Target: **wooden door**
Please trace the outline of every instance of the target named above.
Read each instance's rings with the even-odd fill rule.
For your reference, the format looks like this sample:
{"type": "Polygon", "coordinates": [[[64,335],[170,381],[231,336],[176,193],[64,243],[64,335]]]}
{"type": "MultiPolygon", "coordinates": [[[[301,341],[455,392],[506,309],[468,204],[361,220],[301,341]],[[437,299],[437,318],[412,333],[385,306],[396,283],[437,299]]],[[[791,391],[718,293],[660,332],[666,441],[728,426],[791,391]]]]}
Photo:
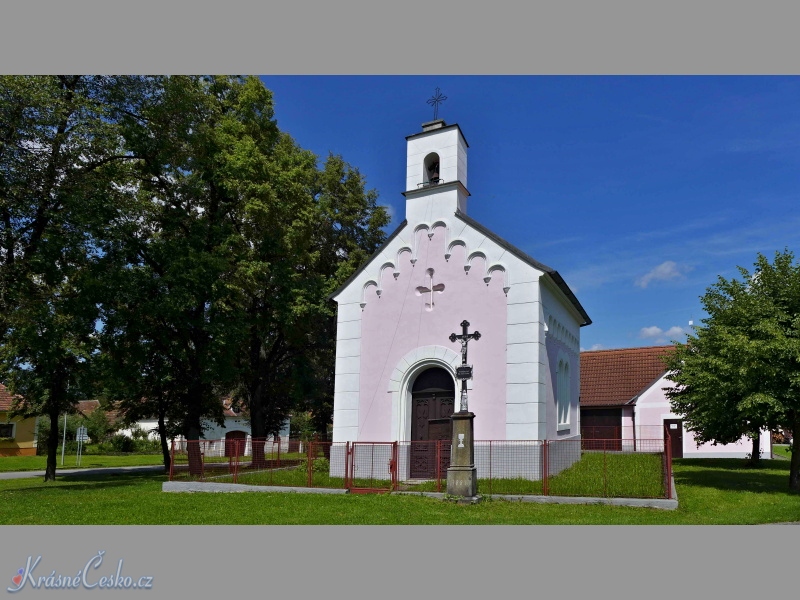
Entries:
{"type": "Polygon", "coordinates": [[[243,431],[234,430],[226,433],[225,440],[225,457],[243,456],[245,451],[245,446],[247,434],[243,431]],[[236,446],[238,442],[238,449],[236,446]]]}
{"type": "Polygon", "coordinates": [[[581,436],[583,450],[613,450],[620,451],[622,447],[622,433],[621,429],[622,417],[622,412],[620,408],[607,408],[603,409],[581,409],[581,436]]]}
{"type": "Polygon", "coordinates": [[[664,419],[665,440],[669,436],[671,447],[672,458],[683,458],[683,421],[680,419],[664,419]]]}
{"type": "Polygon", "coordinates": [[[411,454],[410,477],[428,479],[436,477],[437,471],[437,440],[442,440],[439,453],[439,473],[444,473],[449,466],[449,456],[450,446],[449,442],[452,438],[452,422],[450,418],[454,411],[454,394],[449,394],[420,392],[412,394],[412,409],[411,454]]]}

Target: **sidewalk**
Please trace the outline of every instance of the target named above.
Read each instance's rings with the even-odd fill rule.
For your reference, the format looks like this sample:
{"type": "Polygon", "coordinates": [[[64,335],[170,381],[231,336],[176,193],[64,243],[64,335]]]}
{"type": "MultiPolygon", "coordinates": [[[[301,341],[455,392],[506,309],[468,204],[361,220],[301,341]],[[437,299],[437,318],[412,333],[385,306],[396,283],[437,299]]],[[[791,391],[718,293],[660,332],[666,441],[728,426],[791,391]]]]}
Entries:
{"type": "MultiPolygon", "coordinates": [[[[163,472],[165,466],[161,465],[154,465],[150,466],[109,467],[99,468],[56,468],[56,476],[72,474],[95,474],[99,475],[108,474],[117,474],[133,472],[163,472]]],[[[42,470],[36,471],[4,472],[0,473],[0,480],[17,479],[39,477],[44,477],[46,471],[42,470]]]]}

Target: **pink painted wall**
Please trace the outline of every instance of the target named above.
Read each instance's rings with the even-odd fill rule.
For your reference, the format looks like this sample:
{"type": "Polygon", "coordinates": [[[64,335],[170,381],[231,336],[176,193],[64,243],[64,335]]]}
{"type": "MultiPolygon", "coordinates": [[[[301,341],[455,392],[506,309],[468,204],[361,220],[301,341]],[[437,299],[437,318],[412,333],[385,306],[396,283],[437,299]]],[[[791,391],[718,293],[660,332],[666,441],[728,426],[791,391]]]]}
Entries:
{"type": "Polygon", "coordinates": [[[391,437],[392,404],[389,389],[389,377],[403,356],[415,348],[431,345],[443,346],[460,353],[460,344],[449,342],[450,333],[461,333],[460,322],[465,319],[470,323],[469,332],[480,331],[482,338],[469,344],[468,362],[474,366],[473,387],[469,395],[469,408],[475,415],[475,439],[505,439],[506,327],[506,297],[503,291],[503,277],[493,277],[487,286],[482,278],[485,267],[481,258],[473,259],[469,274],[464,271],[465,258],[463,246],[455,246],[449,261],[445,260],[445,229],[437,226],[431,239],[424,230],[416,233],[417,262],[412,266],[410,253],[402,254],[398,265],[399,275],[396,279],[389,268],[383,271],[381,296],[377,296],[373,287],[367,290],[362,322],[358,440],[366,441],[389,441],[391,437]],[[426,270],[434,268],[433,285],[445,284],[443,292],[433,294],[434,308],[429,311],[430,293],[417,293],[417,287],[431,287],[426,270]]]}

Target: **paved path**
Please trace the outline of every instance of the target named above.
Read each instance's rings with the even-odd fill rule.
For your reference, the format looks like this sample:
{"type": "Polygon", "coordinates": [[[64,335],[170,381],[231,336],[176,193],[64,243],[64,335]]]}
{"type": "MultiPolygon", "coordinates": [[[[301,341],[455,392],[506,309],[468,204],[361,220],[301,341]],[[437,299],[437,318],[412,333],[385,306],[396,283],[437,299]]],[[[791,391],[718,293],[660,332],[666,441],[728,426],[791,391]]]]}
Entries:
{"type": "MultiPolygon", "coordinates": [[[[151,466],[108,467],[102,468],[78,468],[66,469],[56,468],[56,476],[70,474],[117,474],[135,472],[146,472],[159,471],[163,472],[164,468],[163,465],[155,465],[151,466]]],[[[41,470],[37,471],[5,472],[0,473],[0,480],[16,479],[38,477],[44,477],[46,471],[41,470]]]]}

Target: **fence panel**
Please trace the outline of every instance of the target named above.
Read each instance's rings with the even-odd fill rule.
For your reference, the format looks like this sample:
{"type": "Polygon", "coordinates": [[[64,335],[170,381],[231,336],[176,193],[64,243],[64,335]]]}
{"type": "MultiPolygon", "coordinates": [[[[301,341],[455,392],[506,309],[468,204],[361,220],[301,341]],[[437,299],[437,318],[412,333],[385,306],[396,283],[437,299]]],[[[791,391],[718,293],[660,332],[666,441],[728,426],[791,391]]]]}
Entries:
{"type": "Polygon", "coordinates": [[[397,443],[389,442],[352,442],[348,454],[348,478],[346,485],[351,492],[388,491],[395,489],[397,478],[397,443]]]}
{"type": "MultiPolygon", "coordinates": [[[[353,443],[309,442],[270,440],[228,440],[173,441],[170,480],[197,480],[272,486],[344,488],[354,491],[390,491],[394,489],[445,492],[450,458],[450,442],[446,440],[426,442],[357,442],[353,443]]],[[[637,439],[635,451],[632,445],[619,446],[619,440],[593,440],[588,447],[585,440],[579,438],[566,440],[478,440],[474,443],[478,493],[486,494],[586,496],[593,497],[634,497],[651,498],[671,496],[671,459],[669,439],[637,439]]]]}
{"type": "Polygon", "coordinates": [[[290,446],[278,439],[253,439],[239,440],[177,440],[172,443],[172,458],[170,472],[170,480],[214,481],[224,483],[238,483],[252,485],[306,487],[345,487],[343,474],[337,477],[331,475],[331,470],[342,469],[344,453],[338,453],[342,458],[342,465],[333,467],[329,459],[333,444],[316,442],[293,444],[295,452],[285,452],[290,446]]]}

